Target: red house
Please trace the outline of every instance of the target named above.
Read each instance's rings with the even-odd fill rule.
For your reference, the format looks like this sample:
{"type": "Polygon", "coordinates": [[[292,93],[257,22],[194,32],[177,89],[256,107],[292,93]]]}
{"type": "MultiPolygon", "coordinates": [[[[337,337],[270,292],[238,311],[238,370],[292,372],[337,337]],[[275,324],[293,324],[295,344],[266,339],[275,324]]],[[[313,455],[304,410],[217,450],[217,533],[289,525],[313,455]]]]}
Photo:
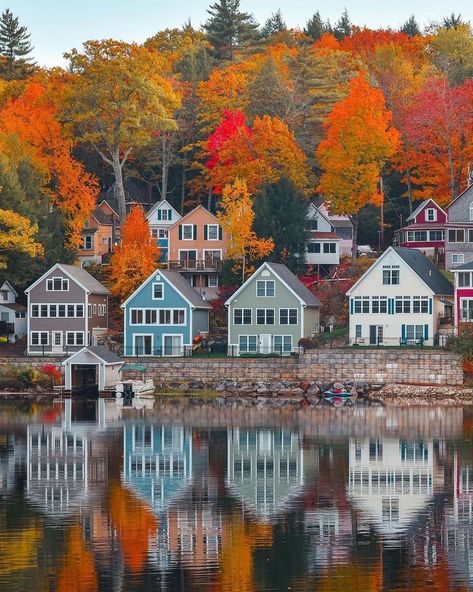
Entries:
{"type": "Polygon", "coordinates": [[[451,270],[454,274],[455,302],[454,322],[457,333],[462,323],[469,323],[473,322],[473,261],[462,265],[458,266],[451,270]]]}
{"type": "Polygon", "coordinates": [[[396,245],[403,247],[414,248],[421,250],[426,255],[431,256],[435,256],[439,259],[443,259],[445,251],[445,230],[447,219],[447,213],[431,199],[422,202],[406,220],[406,226],[396,231],[395,234],[396,245]]]}

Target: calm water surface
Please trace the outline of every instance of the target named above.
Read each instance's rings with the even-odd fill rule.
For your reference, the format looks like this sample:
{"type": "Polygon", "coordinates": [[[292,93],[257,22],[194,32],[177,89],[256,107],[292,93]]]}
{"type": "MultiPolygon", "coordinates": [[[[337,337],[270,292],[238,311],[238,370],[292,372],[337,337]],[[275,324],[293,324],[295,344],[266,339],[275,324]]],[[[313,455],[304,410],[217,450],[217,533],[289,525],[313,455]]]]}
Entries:
{"type": "Polygon", "coordinates": [[[114,400],[100,400],[0,406],[0,591],[16,591],[203,591],[220,592],[273,591],[431,591],[473,590],[473,412],[463,408],[333,409],[283,410],[227,409],[159,403],[151,411],[118,409],[114,400]]]}

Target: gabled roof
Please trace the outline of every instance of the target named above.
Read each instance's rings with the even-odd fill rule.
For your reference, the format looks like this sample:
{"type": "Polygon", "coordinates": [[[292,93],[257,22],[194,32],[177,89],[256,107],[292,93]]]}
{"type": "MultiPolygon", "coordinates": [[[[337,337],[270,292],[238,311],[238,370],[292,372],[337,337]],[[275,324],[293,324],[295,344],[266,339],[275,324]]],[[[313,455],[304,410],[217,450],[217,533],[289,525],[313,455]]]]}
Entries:
{"type": "Polygon", "coordinates": [[[159,208],[164,204],[168,204],[168,209],[172,209],[177,215],[180,219],[181,216],[173,206],[165,199],[157,202],[150,208],[146,214],[146,218],[149,219],[152,214],[159,208]]]}
{"type": "Polygon", "coordinates": [[[110,350],[102,346],[87,346],[74,353],[65,360],[64,359],[63,364],[70,362],[74,358],[78,356],[84,352],[88,352],[101,361],[105,363],[105,365],[111,365],[121,363],[123,364],[124,362],[119,356],[110,350]]]}
{"type": "Polygon", "coordinates": [[[8,280],[4,278],[0,278],[0,288],[2,288],[6,282],[8,285],[10,289],[15,295],[15,297],[18,297],[18,294],[12,283],[8,280]]]}
{"type": "Polygon", "coordinates": [[[110,291],[84,269],[78,266],[58,263],[47,271],[24,291],[28,293],[47,276],[56,269],[60,269],[62,271],[79,285],[87,292],[95,294],[102,294],[106,295],[110,294],[110,291]]]}
{"type": "Polygon", "coordinates": [[[27,308],[23,305],[18,303],[8,303],[0,302],[0,307],[4,307],[18,312],[25,312],[27,308]]]}
{"type": "Polygon", "coordinates": [[[456,266],[450,270],[451,272],[466,271],[473,271],[473,261],[460,265],[456,266]]]}
{"type": "Polygon", "coordinates": [[[416,216],[431,202],[436,208],[440,210],[445,214],[447,213],[431,198],[428,199],[423,201],[419,204],[419,205],[410,215],[406,220],[407,223],[411,220],[415,219],[416,216]]]}
{"type": "Polygon", "coordinates": [[[227,305],[253,280],[259,273],[265,267],[271,270],[290,291],[306,306],[321,306],[320,302],[314,294],[283,264],[269,262],[265,262],[254,272],[226,302],[225,305],[227,305]]]}
{"type": "Polygon", "coordinates": [[[432,261],[422,254],[420,250],[404,247],[396,247],[390,246],[380,257],[355,283],[347,292],[348,296],[355,289],[372,270],[374,267],[379,265],[389,252],[395,252],[413,271],[435,295],[443,295],[445,296],[454,294],[454,287],[432,262],[432,261]]]}
{"type": "Polygon", "coordinates": [[[473,190],[473,185],[471,185],[466,188],[451,202],[446,207],[447,210],[458,200],[464,196],[465,194],[471,190],[473,190]]]}
{"type": "Polygon", "coordinates": [[[211,305],[206,301],[202,297],[198,291],[190,285],[190,284],[180,273],[161,269],[157,269],[121,304],[121,308],[124,308],[148,283],[154,279],[157,274],[165,278],[165,279],[188,303],[192,308],[205,309],[210,309],[211,305]]]}
{"type": "MultiPolygon", "coordinates": [[[[334,226],[333,224],[325,214],[324,214],[313,202],[309,204],[309,210],[314,210],[316,214],[320,215],[321,217],[325,219],[328,224],[333,228],[334,226]]],[[[312,218],[311,216],[308,217],[312,218]]]]}
{"type": "Polygon", "coordinates": [[[187,218],[193,214],[198,210],[201,209],[203,210],[216,220],[218,224],[218,218],[211,212],[200,204],[193,209],[191,211],[184,215],[178,220],[169,227],[170,229],[177,225],[178,224],[182,224],[186,219],[187,218]]]}

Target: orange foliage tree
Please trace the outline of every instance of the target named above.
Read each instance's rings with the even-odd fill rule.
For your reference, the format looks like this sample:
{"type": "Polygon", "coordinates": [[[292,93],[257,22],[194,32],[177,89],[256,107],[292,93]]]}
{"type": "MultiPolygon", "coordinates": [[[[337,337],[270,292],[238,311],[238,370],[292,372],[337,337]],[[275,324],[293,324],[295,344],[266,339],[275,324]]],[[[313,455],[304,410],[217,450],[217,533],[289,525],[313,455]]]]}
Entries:
{"type": "Polygon", "coordinates": [[[82,232],[86,220],[94,208],[98,190],[96,178],[86,172],[83,165],[72,157],[73,140],[65,131],[59,120],[58,109],[48,92],[48,86],[55,85],[50,81],[37,77],[30,80],[21,92],[14,94],[5,101],[0,111],[0,147],[2,152],[12,164],[16,164],[23,157],[28,155],[42,178],[42,193],[48,196],[52,205],[62,211],[66,224],[69,247],[73,249],[78,248],[82,241],[82,232]]]}
{"type": "Polygon", "coordinates": [[[351,216],[354,225],[353,248],[353,262],[356,258],[357,236],[357,215],[361,208],[368,204],[380,205],[383,198],[379,191],[379,180],[382,168],[385,162],[396,150],[399,140],[399,132],[390,126],[391,114],[386,108],[382,91],[369,86],[365,74],[361,74],[350,82],[350,91],[347,97],[335,105],[325,124],[326,136],[317,149],[316,154],[323,170],[318,188],[328,201],[333,212],[351,216]]]}
{"type": "Polygon", "coordinates": [[[82,528],[78,525],[74,525],[69,528],[65,558],[65,563],[59,573],[56,588],[57,592],[94,592],[98,590],[98,580],[93,553],[86,548],[83,537],[82,528]]]}
{"type": "Polygon", "coordinates": [[[110,260],[110,268],[109,277],[112,283],[111,292],[124,300],[156,269],[160,254],[160,250],[152,236],[142,208],[136,205],[126,218],[122,228],[122,237],[121,244],[115,249],[110,260]]]}
{"type": "Polygon", "coordinates": [[[227,259],[236,261],[233,268],[235,272],[242,270],[242,280],[244,283],[246,274],[252,273],[253,269],[250,262],[264,257],[271,253],[274,248],[274,243],[272,239],[258,238],[252,228],[255,215],[253,210],[251,198],[246,182],[237,178],[233,184],[224,186],[220,203],[221,209],[217,215],[223,230],[230,235],[230,244],[226,254],[227,259]]]}
{"type": "Polygon", "coordinates": [[[141,573],[146,562],[150,537],[155,533],[158,527],[158,521],[142,501],[130,493],[131,492],[116,481],[111,485],[109,501],[111,518],[118,532],[124,557],[125,566],[133,573],[141,573]]]}
{"type": "Polygon", "coordinates": [[[207,150],[211,156],[207,163],[207,174],[208,186],[219,195],[225,186],[232,183],[237,177],[245,181],[249,191],[253,192],[266,183],[276,183],[285,175],[299,188],[306,190],[310,174],[305,156],[298,146],[293,134],[279,118],[266,116],[255,117],[252,127],[247,126],[243,112],[242,111],[225,111],[224,118],[207,142],[207,150]]]}

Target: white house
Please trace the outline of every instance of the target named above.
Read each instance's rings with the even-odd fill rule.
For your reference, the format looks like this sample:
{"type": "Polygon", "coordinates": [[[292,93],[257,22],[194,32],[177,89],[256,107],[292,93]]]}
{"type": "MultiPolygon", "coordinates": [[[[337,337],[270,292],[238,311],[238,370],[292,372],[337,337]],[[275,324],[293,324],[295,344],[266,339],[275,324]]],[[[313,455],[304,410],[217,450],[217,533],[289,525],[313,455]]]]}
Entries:
{"type": "Polygon", "coordinates": [[[0,281],[0,334],[10,342],[14,342],[26,334],[27,330],[26,307],[16,302],[18,294],[12,285],[8,280],[0,281]]]}
{"type": "Polygon", "coordinates": [[[181,215],[175,210],[167,200],[162,200],[158,202],[147,212],[146,217],[150,227],[151,234],[157,241],[157,243],[161,250],[161,261],[167,261],[168,249],[168,228],[181,219],[181,215]]]}
{"type": "Polygon", "coordinates": [[[336,234],[334,226],[327,216],[314,203],[310,203],[308,210],[308,217],[310,224],[310,238],[307,245],[306,260],[306,265],[338,265],[340,261],[340,246],[341,238],[336,234]]]}
{"type": "Polygon", "coordinates": [[[359,279],[347,293],[350,302],[349,327],[350,343],[362,345],[399,345],[416,344],[435,345],[441,321],[452,313],[454,291],[453,286],[428,258],[416,249],[400,247],[389,247],[383,254],[359,279]]]}

